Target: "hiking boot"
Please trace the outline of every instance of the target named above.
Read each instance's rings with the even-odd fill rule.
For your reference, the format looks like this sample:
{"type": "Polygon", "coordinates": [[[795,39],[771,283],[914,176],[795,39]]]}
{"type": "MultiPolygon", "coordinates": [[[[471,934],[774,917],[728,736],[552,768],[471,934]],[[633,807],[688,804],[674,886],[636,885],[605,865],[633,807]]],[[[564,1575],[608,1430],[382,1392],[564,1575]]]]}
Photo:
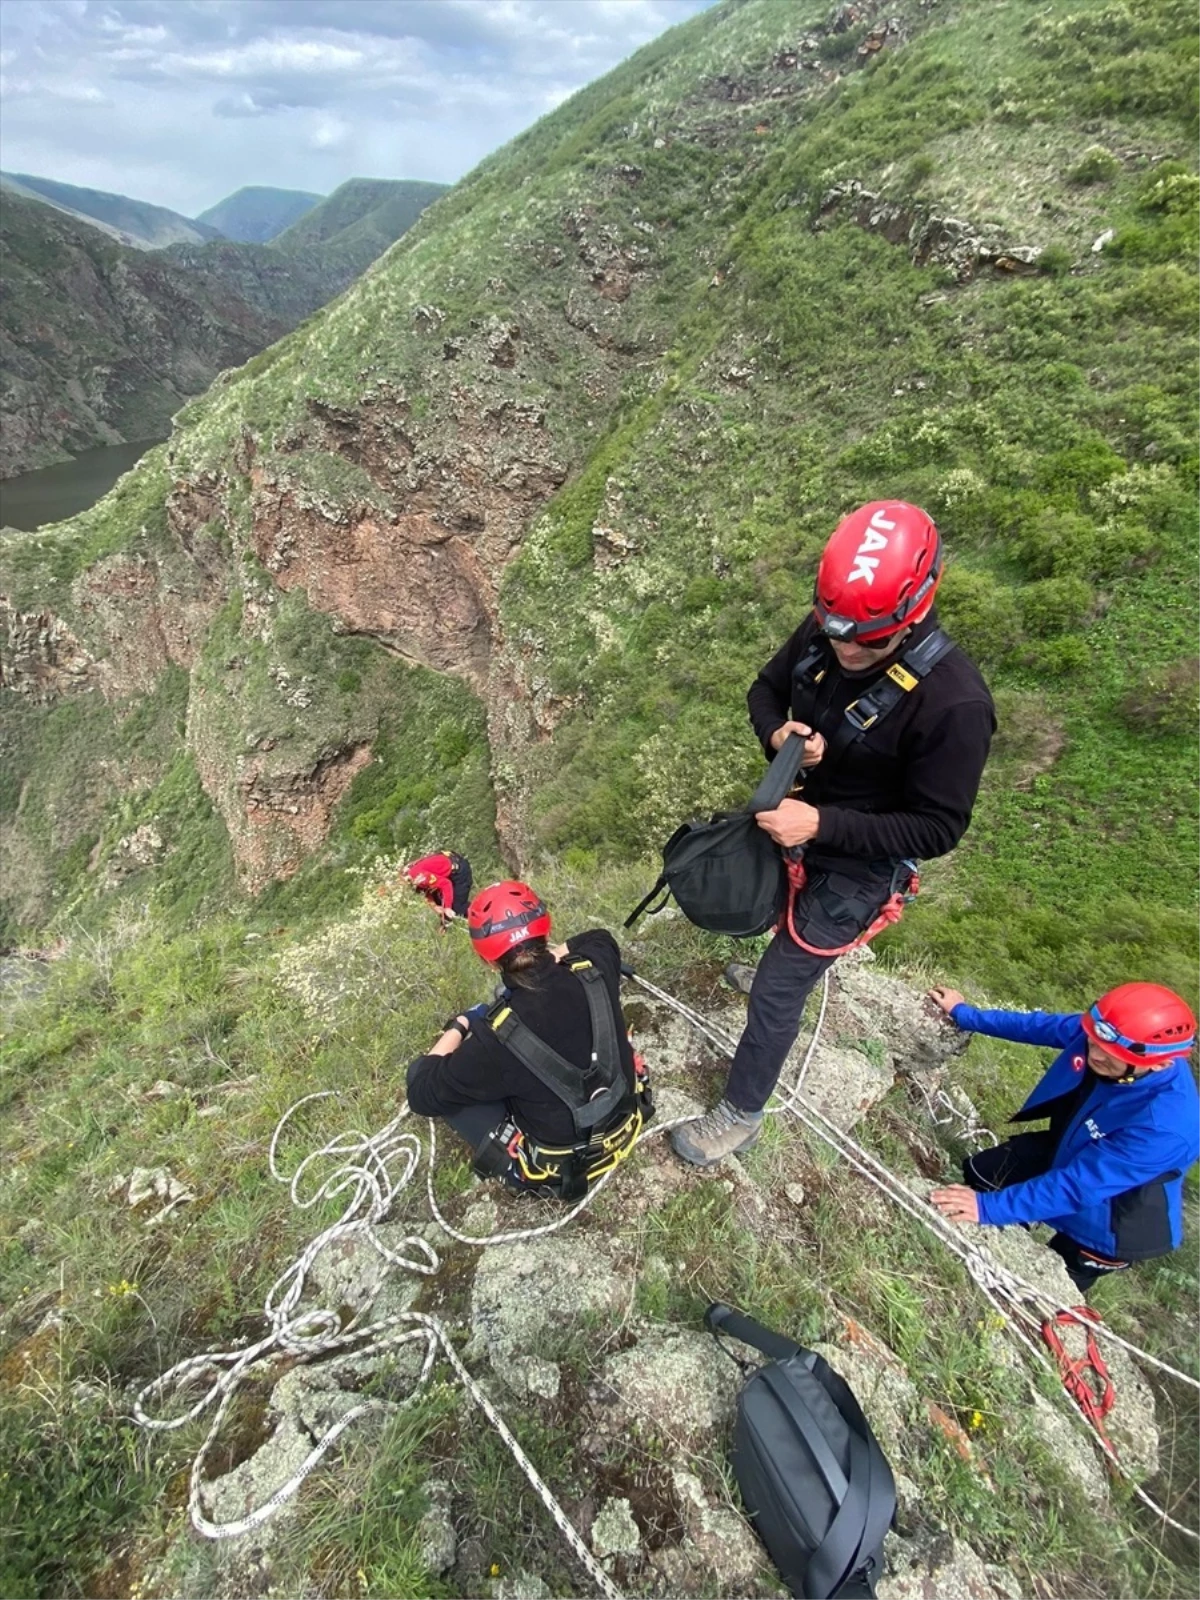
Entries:
{"type": "Polygon", "coordinates": [[[757,968],[741,962],[730,962],[724,970],[723,977],[727,985],[737,991],[749,996],[757,968]]]}
{"type": "Polygon", "coordinates": [[[727,1156],[747,1152],[758,1140],[762,1132],[763,1112],[744,1112],[723,1098],[711,1111],[676,1128],[670,1133],[670,1142],[676,1154],[689,1163],[700,1166],[713,1165],[727,1156]]]}

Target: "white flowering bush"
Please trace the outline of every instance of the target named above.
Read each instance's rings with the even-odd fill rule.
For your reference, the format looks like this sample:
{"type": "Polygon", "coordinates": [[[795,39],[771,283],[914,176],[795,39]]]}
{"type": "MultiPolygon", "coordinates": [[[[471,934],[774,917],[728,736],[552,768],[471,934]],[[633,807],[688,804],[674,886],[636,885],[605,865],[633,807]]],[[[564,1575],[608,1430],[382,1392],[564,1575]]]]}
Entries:
{"type": "Polygon", "coordinates": [[[313,937],[284,949],[276,959],[276,981],[300,1003],[317,1036],[411,1023],[415,1049],[447,1014],[479,997],[479,964],[472,954],[463,928],[452,925],[443,931],[439,918],[425,901],[399,881],[400,860],[379,857],[366,868],[349,869],[364,880],[360,903],[348,917],[327,924],[313,937]]]}

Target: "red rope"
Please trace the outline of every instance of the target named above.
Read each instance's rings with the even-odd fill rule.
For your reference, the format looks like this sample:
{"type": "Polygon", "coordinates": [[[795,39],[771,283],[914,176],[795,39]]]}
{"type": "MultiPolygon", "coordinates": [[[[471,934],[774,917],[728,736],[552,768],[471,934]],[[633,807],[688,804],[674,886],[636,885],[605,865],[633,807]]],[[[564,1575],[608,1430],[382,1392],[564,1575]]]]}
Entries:
{"type": "Polygon", "coordinates": [[[1070,1310],[1060,1311],[1042,1324],[1042,1337],[1055,1357],[1064,1386],[1079,1406],[1085,1417],[1104,1441],[1109,1444],[1103,1423],[1116,1402],[1115,1388],[1096,1339],[1088,1324],[1101,1324],[1102,1318],[1088,1306],[1079,1306],[1070,1310]],[[1073,1324],[1084,1326],[1087,1331],[1085,1355],[1077,1359],[1071,1357],[1057,1331],[1059,1325],[1068,1326],[1073,1324]]]}

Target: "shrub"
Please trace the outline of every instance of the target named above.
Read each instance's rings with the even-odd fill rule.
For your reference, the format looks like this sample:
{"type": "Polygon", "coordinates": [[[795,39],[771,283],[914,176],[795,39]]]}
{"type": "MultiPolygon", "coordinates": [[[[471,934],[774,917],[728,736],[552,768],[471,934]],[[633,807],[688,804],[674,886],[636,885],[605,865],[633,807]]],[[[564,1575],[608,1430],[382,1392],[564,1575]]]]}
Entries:
{"type": "Polygon", "coordinates": [[[1167,668],[1151,672],[1122,699],[1119,710],[1122,719],[1136,731],[1152,730],[1156,733],[1179,733],[1191,738],[1200,715],[1200,659],[1192,657],[1178,662],[1167,668]]]}
{"type": "Polygon", "coordinates": [[[939,590],[939,609],[943,622],[958,644],[981,666],[997,666],[1008,657],[1021,637],[1021,622],[1013,592],[989,573],[969,570],[957,563],[950,566],[939,590]]]}
{"type": "Polygon", "coordinates": [[[1074,264],[1074,256],[1069,247],[1061,243],[1051,243],[1043,249],[1037,259],[1037,268],[1040,273],[1053,277],[1060,277],[1069,273],[1074,264]]]}
{"type": "Polygon", "coordinates": [[[917,189],[936,171],[936,163],[932,157],[926,153],[920,153],[912,158],[903,173],[901,183],[903,188],[910,191],[917,189]]]}
{"type": "Polygon", "coordinates": [[[1068,676],[1081,671],[1089,664],[1091,658],[1087,643],[1083,637],[1077,634],[1069,634],[1026,649],[1020,655],[1021,663],[1044,676],[1055,677],[1068,676]]]}
{"type": "Polygon", "coordinates": [[[1094,607],[1095,595],[1090,585],[1076,575],[1049,578],[1026,586],[1019,592],[1019,607],[1027,633],[1037,637],[1044,637],[1080,627],[1094,607]]]}
{"type": "Polygon", "coordinates": [[[1068,173],[1068,181],[1076,185],[1085,186],[1112,181],[1121,170],[1119,161],[1103,146],[1093,145],[1086,151],[1081,159],[1068,173]]]}

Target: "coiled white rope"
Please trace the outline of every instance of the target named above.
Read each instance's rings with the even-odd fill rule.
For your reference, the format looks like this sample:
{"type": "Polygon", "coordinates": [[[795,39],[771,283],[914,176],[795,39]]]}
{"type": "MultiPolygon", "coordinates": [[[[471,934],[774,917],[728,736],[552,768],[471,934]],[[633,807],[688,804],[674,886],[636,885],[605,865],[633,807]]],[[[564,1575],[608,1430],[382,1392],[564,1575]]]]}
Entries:
{"type": "MultiPolygon", "coordinates": [[[[783,1092],[777,1089],[766,1114],[790,1113],[835,1149],[844,1159],[961,1258],[971,1277],[999,1315],[1004,1326],[1042,1368],[1049,1365],[1049,1356],[1017,1323],[1039,1330],[1047,1316],[1076,1310],[1059,1304],[964,1240],[951,1223],[919,1197],[860,1144],[829,1120],[810,1100],[800,1098],[799,1089],[815,1051],[828,1002],[831,968],[824,973],[820,1013],[792,1090],[783,1092]]],[[[1167,1525],[1194,1540],[1200,1540],[1200,1532],[1174,1519],[1134,1481],[1108,1438],[1073,1404],[1069,1413],[1085,1427],[1102,1453],[1130,1483],[1135,1495],[1167,1525]]],[[[634,980],[674,1009],[724,1053],[732,1056],[737,1043],[690,1007],[634,974],[634,980]]],[[[1106,1323],[1086,1324],[1090,1332],[1113,1341],[1132,1355],[1193,1388],[1200,1389],[1200,1381],[1117,1335],[1106,1323]]]]}
{"type": "MultiPolygon", "coordinates": [[[[337,1313],[323,1308],[299,1309],[309,1275],[318,1257],[340,1239],[364,1237],[390,1266],[432,1277],[441,1267],[437,1251],[417,1233],[402,1238],[399,1250],[386,1245],[376,1231],[417,1170],[423,1155],[421,1139],[406,1123],[407,1107],[374,1135],[348,1130],[306,1155],[290,1178],[279,1170],[276,1153],[285,1128],[303,1105],[339,1095],[321,1090],[296,1101],[278,1122],[269,1145],[268,1164],[273,1178],[288,1185],[292,1203],[300,1210],[348,1194],[341,1216],[315,1237],[270,1288],[263,1306],[270,1332],[244,1349],[205,1353],[182,1361],[139,1391],[132,1408],[136,1422],[150,1432],[177,1429],[215,1405],[212,1423],[191,1467],[188,1504],[192,1524],[201,1535],[216,1540],[239,1537],[262,1525],[295,1494],[343,1433],[366,1414],[390,1412],[412,1403],[422,1391],[440,1348],[469,1396],[500,1435],[528,1482],[606,1600],[621,1600],[621,1593],[591,1552],[485,1392],[466,1369],[440,1319],[410,1310],[371,1322],[367,1318],[384,1282],[381,1277],[344,1331],[337,1313]],[[344,1362],[381,1358],[413,1343],[424,1345],[423,1361],[408,1394],[401,1403],[368,1400],[351,1408],[325,1432],[292,1475],[263,1502],[240,1519],[217,1524],[204,1509],[203,1470],[237,1390],[251,1372],[284,1359],[304,1363],[322,1358],[326,1372],[344,1362]],[[200,1384],[207,1385],[192,1406],[170,1417],[151,1415],[147,1406],[200,1384]],[[305,1197],[304,1182],[315,1162],[340,1157],[348,1159],[305,1197]]],[[[545,1225],[480,1237],[465,1234],[448,1223],[432,1190],[437,1138],[430,1120],[426,1190],[432,1216],[449,1236],[468,1245],[491,1246],[546,1236],[565,1227],[590,1205],[619,1169],[614,1168],[595,1183],[581,1201],[545,1225]]],[[[664,1133],[684,1118],[654,1127],[644,1138],[664,1133]]]]}

